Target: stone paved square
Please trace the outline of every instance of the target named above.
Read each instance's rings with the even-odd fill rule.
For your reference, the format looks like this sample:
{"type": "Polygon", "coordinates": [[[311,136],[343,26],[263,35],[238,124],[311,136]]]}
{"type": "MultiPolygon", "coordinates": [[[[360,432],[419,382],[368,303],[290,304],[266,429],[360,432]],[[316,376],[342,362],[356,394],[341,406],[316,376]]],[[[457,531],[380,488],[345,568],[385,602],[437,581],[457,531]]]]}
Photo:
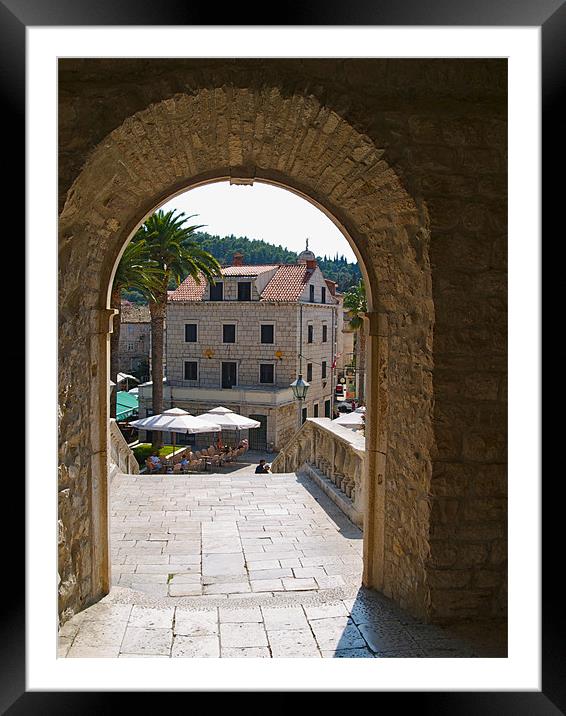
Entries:
{"type": "Polygon", "coordinates": [[[440,628],[423,625],[381,595],[361,588],[362,532],[311,482],[306,489],[305,478],[292,474],[249,477],[244,466],[227,475],[176,476],[173,482],[161,476],[115,476],[112,485],[112,592],[98,603],[68,620],[59,632],[58,657],[65,658],[381,658],[477,656],[482,650],[440,628]]]}

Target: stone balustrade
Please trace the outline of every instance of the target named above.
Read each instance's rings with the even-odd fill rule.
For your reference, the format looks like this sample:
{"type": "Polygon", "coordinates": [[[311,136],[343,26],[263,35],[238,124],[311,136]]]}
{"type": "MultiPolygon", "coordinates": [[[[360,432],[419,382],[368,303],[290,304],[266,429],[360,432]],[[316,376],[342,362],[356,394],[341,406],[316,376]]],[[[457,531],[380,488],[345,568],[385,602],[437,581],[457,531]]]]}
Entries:
{"type": "Polygon", "coordinates": [[[326,493],[348,516],[354,523],[361,527],[363,523],[364,503],[364,485],[365,437],[358,432],[335,424],[328,418],[308,418],[285,447],[279,453],[272,464],[272,472],[288,473],[295,472],[307,475],[316,482],[326,493]]]}
{"type": "Polygon", "coordinates": [[[139,474],[139,466],[133,452],[129,447],[116,422],[115,419],[111,419],[109,433],[109,481],[111,482],[116,473],[133,474],[139,474]]]}

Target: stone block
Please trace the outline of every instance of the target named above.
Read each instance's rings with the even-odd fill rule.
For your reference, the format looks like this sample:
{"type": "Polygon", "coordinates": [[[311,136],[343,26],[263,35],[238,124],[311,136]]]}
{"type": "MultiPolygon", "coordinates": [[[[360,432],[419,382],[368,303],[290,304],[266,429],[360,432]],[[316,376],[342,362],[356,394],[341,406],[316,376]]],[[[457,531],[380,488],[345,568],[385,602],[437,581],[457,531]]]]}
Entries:
{"type": "Polygon", "coordinates": [[[174,608],[153,608],[134,605],[128,621],[128,627],[159,628],[172,628],[173,622],[174,608]]]}
{"type": "Polygon", "coordinates": [[[195,637],[215,635],[219,633],[218,618],[217,610],[200,611],[185,609],[181,607],[177,607],[175,612],[174,635],[179,635],[195,637]]]}
{"type": "Polygon", "coordinates": [[[173,633],[171,629],[159,628],[146,628],[129,626],[126,630],[123,641],[120,648],[120,653],[128,654],[159,655],[169,656],[171,652],[173,633]]]}
{"type": "Polygon", "coordinates": [[[271,631],[304,629],[308,629],[308,624],[302,607],[262,607],[261,609],[266,630],[271,631]]]}
{"type": "Polygon", "coordinates": [[[221,648],[221,658],[272,658],[268,647],[231,648],[221,648]]]}
{"type": "Polygon", "coordinates": [[[447,589],[461,589],[468,586],[471,581],[471,576],[470,572],[465,570],[433,569],[429,569],[427,572],[428,583],[432,588],[447,589]]]}
{"type": "Polygon", "coordinates": [[[333,617],[349,617],[349,611],[343,601],[333,603],[327,603],[319,605],[312,605],[314,606],[305,605],[304,608],[306,615],[309,621],[316,619],[319,619],[333,617]]]}
{"type": "Polygon", "coordinates": [[[220,649],[218,636],[183,636],[179,635],[175,637],[172,645],[171,656],[175,658],[216,658],[220,657],[220,649]]]}
{"type": "Polygon", "coordinates": [[[203,594],[235,594],[249,592],[251,591],[250,583],[246,581],[247,582],[238,582],[220,583],[205,585],[203,587],[203,594]]]}
{"type": "Polygon", "coordinates": [[[250,607],[245,609],[220,607],[220,621],[223,623],[244,623],[248,622],[253,623],[259,623],[263,622],[263,616],[260,607],[250,607]]]}
{"type": "Polygon", "coordinates": [[[243,624],[221,623],[220,628],[220,638],[223,647],[267,647],[268,643],[266,633],[263,625],[248,623],[243,624]]]}

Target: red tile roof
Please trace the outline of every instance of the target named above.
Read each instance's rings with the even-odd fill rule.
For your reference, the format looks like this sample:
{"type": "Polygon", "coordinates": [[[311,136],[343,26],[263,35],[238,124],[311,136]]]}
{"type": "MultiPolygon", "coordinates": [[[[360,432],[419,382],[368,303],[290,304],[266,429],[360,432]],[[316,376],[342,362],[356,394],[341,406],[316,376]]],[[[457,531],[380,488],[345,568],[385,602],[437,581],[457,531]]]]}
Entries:
{"type": "Polygon", "coordinates": [[[203,274],[200,274],[201,278],[198,284],[195,279],[189,276],[173,291],[168,292],[168,301],[199,301],[203,299],[207,284],[203,274]]]}
{"type": "MultiPolygon", "coordinates": [[[[313,273],[313,269],[308,269],[305,264],[285,264],[281,265],[241,266],[222,267],[222,275],[227,277],[242,276],[254,277],[264,272],[276,269],[275,273],[265,286],[260,297],[260,301],[292,302],[298,300],[306,284],[313,273]]],[[[189,276],[176,290],[168,293],[168,301],[202,301],[205,294],[206,282],[203,278],[199,284],[189,276]]]]}
{"type": "Polygon", "coordinates": [[[268,282],[261,295],[261,301],[296,301],[302,292],[305,284],[312,274],[312,270],[307,269],[305,265],[280,265],[272,279],[268,282]]]}
{"type": "Polygon", "coordinates": [[[224,276],[247,276],[254,277],[262,273],[278,268],[278,265],[248,265],[236,266],[232,265],[221,269],[224,276]]]}

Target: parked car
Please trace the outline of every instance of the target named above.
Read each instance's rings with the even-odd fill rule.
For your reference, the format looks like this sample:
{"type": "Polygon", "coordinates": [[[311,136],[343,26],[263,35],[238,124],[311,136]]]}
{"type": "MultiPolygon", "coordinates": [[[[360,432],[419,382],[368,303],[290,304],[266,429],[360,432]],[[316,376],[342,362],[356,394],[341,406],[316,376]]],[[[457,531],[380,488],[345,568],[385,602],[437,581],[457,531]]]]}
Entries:
{"type": "Polygon", "coordinates": [[[351,402],[346,400],[335,407],[341,413],[349,413],[353,410],[351,402]]]}

